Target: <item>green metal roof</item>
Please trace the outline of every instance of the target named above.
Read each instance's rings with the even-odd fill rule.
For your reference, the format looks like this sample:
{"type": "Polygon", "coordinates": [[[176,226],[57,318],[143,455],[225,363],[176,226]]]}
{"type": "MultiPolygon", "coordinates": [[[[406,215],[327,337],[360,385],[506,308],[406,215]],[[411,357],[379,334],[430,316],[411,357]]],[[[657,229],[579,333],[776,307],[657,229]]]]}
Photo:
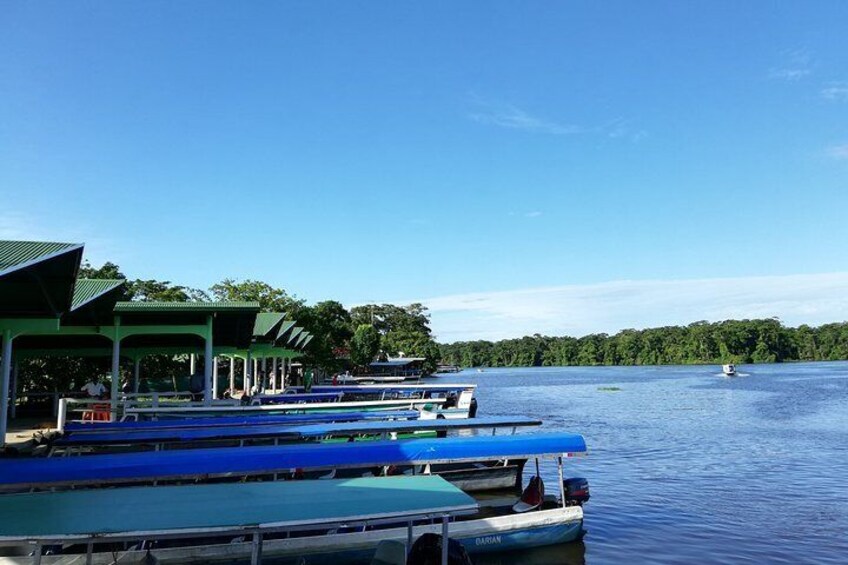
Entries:
{"type": "MultiPolygon", "coordinates": [[[[191,326],[206,325],[208,317],[213,316],[213,343],[217,346],[247,347],[253,339],[253,333],[260,306],[258,302],[236,301],[203,302],[134,302],[121,301],[115,305],[114,314],[120,316],[122,327],[141,327],[186,325],[191,326]]],[[[128,347],[151,347],[181,345],[186,341],[182,338],[150,335],[146,336],[139,335],[128,339],[123,343],[128,347]]]]}
{"type": "Polygon", "coordinates": [[[83,252],[83,244],[0,240],[0,317],[12,318],[16,317],[33,318],[57,317],[70,310],[76,281],[83,252]]]}
{"type": "Polygon", "coordinates": [[[305,341],[301,344],[301,349],[306,347],[313,339],[314,337],[313,335],[309,335],[305,341]]]}
{"type": "Polygon", "coordinates": [[[85,305],[109,292],[117,289],[124,285],[126,281],[118,279],[78,279],[75,284],[71,310],[76,310],[85,305]]]}
{"type": "Polygon", "coordinates": [[[293,343],[295,339],[304,329],[303,327],[294,327],[291,331],[287,343],[293,343]]]}
{"type": "Polygon", "coordinates": [[[258,302],[236,301],[204,302],[167,302],[151,301],[147,302],[137,301],[120,301],[115,304],[115,313],[163,313],[178,312],[201,313],[214,313],[222,311],[245,311],[258,310],[260,306],[258,302]]]}
{"type": "Polygon", "coordinates": [[[0,276],[68,252],[76,250],[82,250],[84,244],[49,242],[0,240],[0,276]]]}
{"type": "Polygon", "coordinates": [[[292,320],[284,320],[281,324],[277,334],[277,340],[279,340],[291,329],[296,325],[296,321],[292,320]]]}
{"type": "Polygon", "coordinates": [[[256,337],[264,337],[271,333],[276,329],[277,325],[281,323],[285,317],[285,313],[267,312],[261,312],[257,314],[256,321],[254,325],[253,335],[256,337]]]}
{"type": "Polygon", "coordinates": [[[302,346],[305,341],[311,335],[308,331],[303,331],[298,337],[296,341],[295,342],[295,347],[299,347],[302,346]]]}

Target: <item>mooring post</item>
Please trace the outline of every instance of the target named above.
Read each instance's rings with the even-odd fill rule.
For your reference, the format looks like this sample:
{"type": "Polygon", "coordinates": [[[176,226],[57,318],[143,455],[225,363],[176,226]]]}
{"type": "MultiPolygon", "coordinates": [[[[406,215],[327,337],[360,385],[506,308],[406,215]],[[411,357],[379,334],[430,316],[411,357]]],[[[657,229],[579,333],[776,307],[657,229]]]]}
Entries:
{"type": "Polygon", "coordinates": [[[558,476],[560,489],[561,505],[563,507],[566,507],[565,491],[563,471],[563,460],[562,456],[557,456],[558,476]]]}
{"type": "Polygon", "coordinates": [[[251,561],[251,565],[257,565],[261,564],[262,558],[262,535],[259,531],[253,534],[252,544],[251,561]]]}
{"type": "Polygon", "coordinates": [[[448,565],[448,547],[449,543],[448,526],[448,515],[444,515],[442,518],[442,550],[441,561],[442,565],[448,565]]]}

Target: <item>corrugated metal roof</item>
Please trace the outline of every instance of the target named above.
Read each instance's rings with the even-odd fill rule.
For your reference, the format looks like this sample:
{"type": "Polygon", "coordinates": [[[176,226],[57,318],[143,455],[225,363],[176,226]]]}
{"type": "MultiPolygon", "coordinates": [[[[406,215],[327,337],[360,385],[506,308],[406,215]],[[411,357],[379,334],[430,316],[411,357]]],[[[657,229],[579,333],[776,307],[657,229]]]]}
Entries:
{"type": "Polygon", "coordinates": [[[147,302],[137,301],[123,301],[115,303],[115,313],[132,312],[157,313],[180,312],[211,313],[222,311],[258,311],[260,307],[259,302],[237,301],[203,302],[167,302],[151,301],[147,302]]]}
{"type": "Polygon", "coordinates": [[[312,335],[308,332],[304,331],[305,332],[302,332],[295,344],[296,347],[300,347],[304,344],[306,339],[310,337],[312,335]]]}
{"type": "Polygon", "coordinates": [[[0,275],[15,271],[64,253],[82,248],[84,244],[51,242],[0,240],[0,275]]]}
{"type": "Polygon", "coordinates": [[[256,318],[253,331],[253,335],[259,337],[263,337],[275,330],[277,325],[284,319],[285,315],[284,313],[272,312],[260,312],[256,318]]]}
{"type": "Polygon", "coordinates": [[[294,327],[291,331],[287,343],[293,343],[295,338],[305,329],[302,327],[294,327]]]}
{"type": "Polygon", "coordinates": [[[292,320],[284,320],[281,324],[279,329],[277,333],[277,341],[292,328],[296,325],[296,321],[292,320]]]}
{"type": "Polygon", "coordinates": [[[78,279],[75,285],[71,308],[71,311],[76,310],[103,295],[123,285],[127,281],[115,279],[78,279]]]}

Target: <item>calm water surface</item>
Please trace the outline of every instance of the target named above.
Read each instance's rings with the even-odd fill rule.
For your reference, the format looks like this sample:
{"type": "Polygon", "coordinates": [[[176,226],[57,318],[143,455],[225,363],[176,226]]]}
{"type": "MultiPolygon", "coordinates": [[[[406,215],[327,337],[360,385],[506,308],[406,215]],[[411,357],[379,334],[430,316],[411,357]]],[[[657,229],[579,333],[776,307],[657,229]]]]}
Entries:
{"type": "MultiPolygon", "coordinates": [[[[668,563],[848,563],[848,363],[761,365],[737,367],[744,376],[725,379],[714,366],[488,369],[483,373],[468,371],[450,376],[450,380],[478,383],[479,415],[533,415],[545,420],[545,430],[576,431],[586,436],[590,457],[570,462],[566,474],[589,478],[593,497],[585,509],[587,535],[583,542],[514,555],[501,555],[475,561],[480,565],[531,563],[622,563],[626,561],[668,563]]],[[[548,491],[556,488],[556,468],[552,464],[542,468],[548,491]]]]}

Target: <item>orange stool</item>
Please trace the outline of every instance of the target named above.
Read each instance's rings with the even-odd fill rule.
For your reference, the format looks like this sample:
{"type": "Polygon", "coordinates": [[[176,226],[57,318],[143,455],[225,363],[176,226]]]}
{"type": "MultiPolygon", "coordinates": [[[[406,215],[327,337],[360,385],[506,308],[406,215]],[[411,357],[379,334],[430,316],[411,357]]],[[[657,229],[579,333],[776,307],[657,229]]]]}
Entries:
{"type": "Polygon", "coordinates": [[[93,404],[91,410],[87,410],[83,412],[82,418],[83,422],[88,421],[92,422],[99,421],[110,421],[111,417],[111,406],[108,404],[93,404]]]}

